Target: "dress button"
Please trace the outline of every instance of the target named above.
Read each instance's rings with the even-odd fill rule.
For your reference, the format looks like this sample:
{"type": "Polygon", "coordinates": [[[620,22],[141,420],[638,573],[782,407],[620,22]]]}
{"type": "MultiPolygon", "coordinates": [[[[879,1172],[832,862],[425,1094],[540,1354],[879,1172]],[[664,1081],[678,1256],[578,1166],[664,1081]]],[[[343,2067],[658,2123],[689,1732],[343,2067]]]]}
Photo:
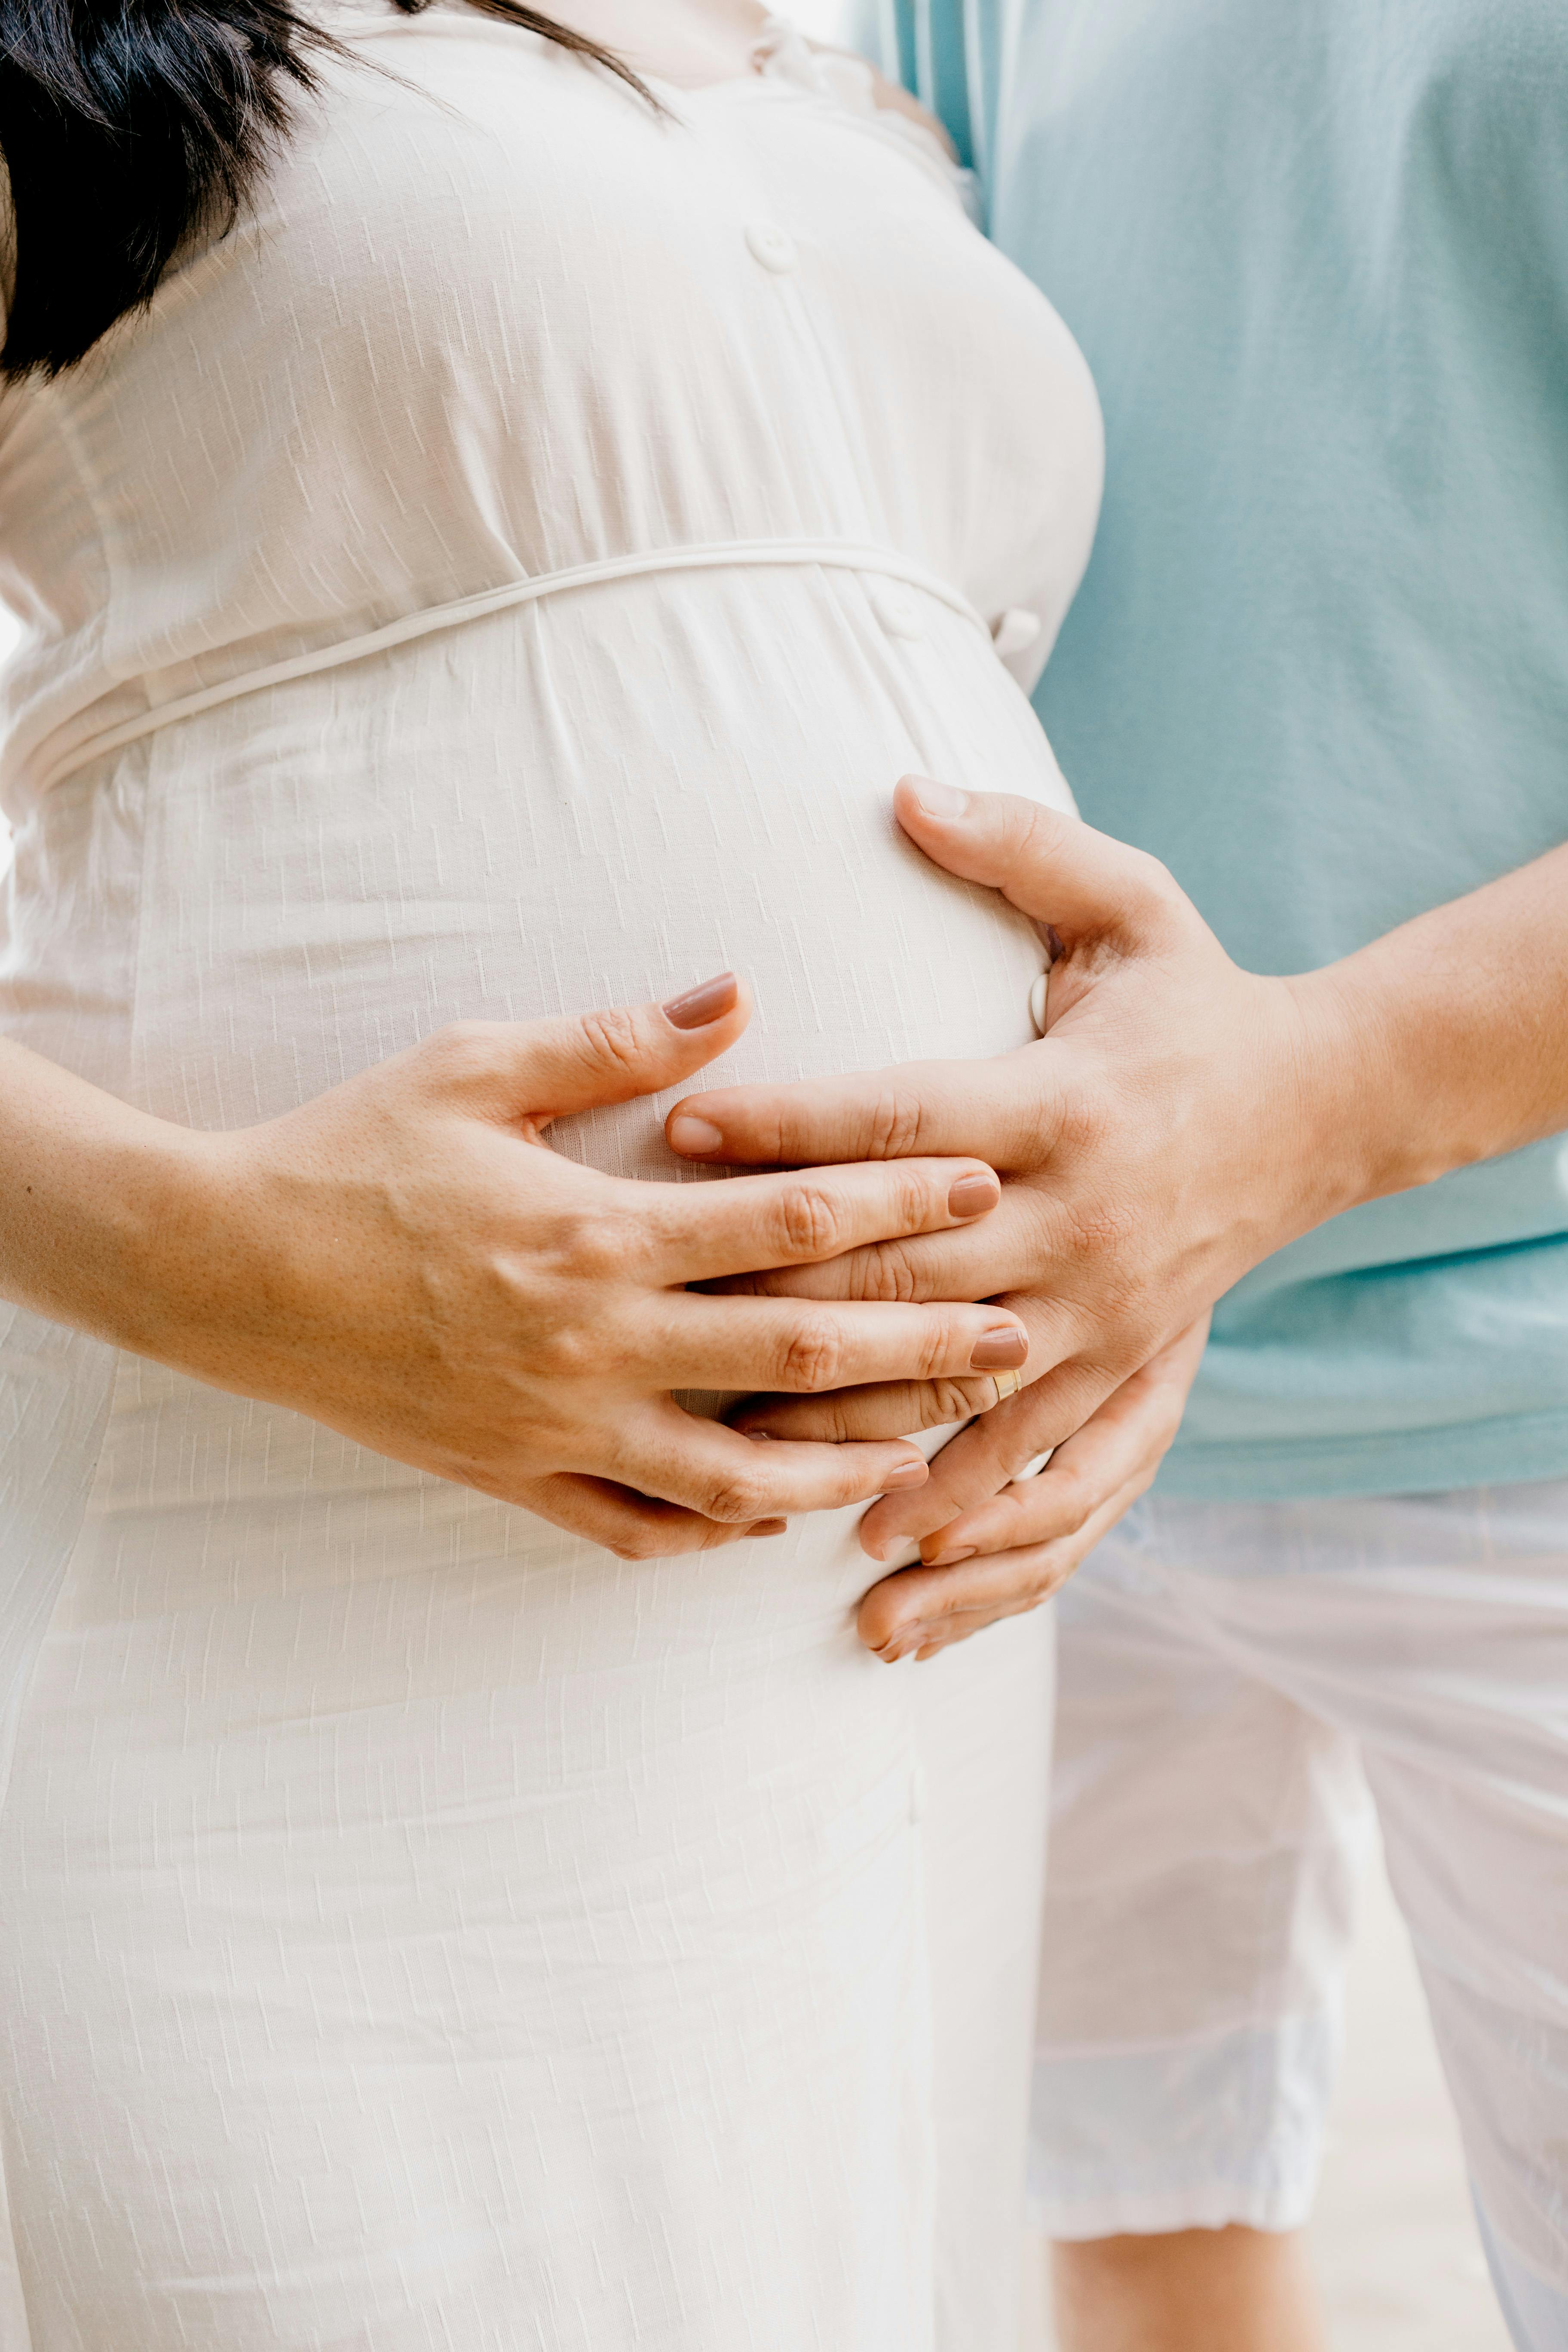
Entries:
{"type": "Polygon", "coordinates": [[[797,253],[794,241],[783,228],[769,221],[763,220],[750,223],[744,230],[744,241],[754,258],[764,268],[776,274],[784,274],[796,268],[797,253]]]}
{"type": "Polygon", "coordinates": [[[878,587],[873,599],[875,610],[883,625],[890,635],[911,640],[918,639],[924,635],[925,623],[920,599],[910,588],[895,583],[885,583],[878,587]]]}
{"type": "Polygon", "coordinates": [[[1007,659],[1028,650],[1041,635],[1042,625],[1037,615],[1026,608],[1008,608],[992,623],[992,635],[994,647],[999,658],[1007,659]]]}

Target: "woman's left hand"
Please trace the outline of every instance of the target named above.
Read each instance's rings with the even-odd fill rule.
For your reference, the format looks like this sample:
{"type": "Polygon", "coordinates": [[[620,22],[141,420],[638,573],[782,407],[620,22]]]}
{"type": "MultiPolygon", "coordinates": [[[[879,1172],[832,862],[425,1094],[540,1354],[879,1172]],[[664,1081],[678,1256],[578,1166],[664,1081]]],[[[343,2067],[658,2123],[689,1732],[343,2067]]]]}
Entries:
{"type": "Polygon", "coordinates": [[[861,1642],[889,1664],[910,1654],[923,1659],[1002,1617],[1030,1611],[1050,1597],[1152,1482],[1178,1428],[1209,1329],[1205,1314],[1118,1389],[1034,1477],[1016,1478],[1011,1466],[1032,1458],[1039,1405],[1028,1389],[971,1423],[934,1459],[924,1498],[956,1514],[920,1542],[921,1561],[882,1579],[865,1594],[858,1614],[861,1642]]]}

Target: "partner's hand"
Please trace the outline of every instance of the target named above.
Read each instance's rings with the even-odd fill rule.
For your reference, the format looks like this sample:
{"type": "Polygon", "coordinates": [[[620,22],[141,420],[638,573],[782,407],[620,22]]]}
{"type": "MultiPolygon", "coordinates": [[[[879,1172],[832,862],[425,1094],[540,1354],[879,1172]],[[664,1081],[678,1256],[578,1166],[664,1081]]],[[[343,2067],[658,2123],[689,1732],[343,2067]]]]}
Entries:
{"type": "Polygon", "coordinates": [[[1009,1316],[984,1307],[840,1305],[690,1294],[687,1283],[942,1228],[990,1210],[1000,1187],[974,1160],[920,1160],[701,1185],[620,1181],[574,1164],[541,1139],[551,1119],[678,1083],[735,1041],[749,1012],[730,975],[681,1001],[571,1019],[453,1028],[258,1129],[204,1135],[151,1119],[15,1047],[6,1047],[0,1269],[8,1294],[220,1387],[291,1406],[382,1453],[533,1509],[629,1555],[668,1553],[742,1536],[784,1513],[854,1503],[928,1474],[910,1444],[759,1444],[679,1409],[673,1389],[800,1389],[955,1372],[975,1362],[1021,1360],[1025,1343],[1009,1316]]]}
{"type": "MultiPolygon", "coordinates": [[[[1010,1483],[1005,1465],[1019,1444],[1030,1444],[1032,1389],[968,1426],[936,1456],[922,1500],[957,1514],[920,1542],[921,1562],[882,1579],[863,1597],[857,1622],[861,1641],[889,1663],[910,1654],[924,1658],[1004,1616],[1027,1612],[1051,1597],[1152,1482],[1177,1431],[1207,1334],[1206,1316],[1160,1352],[1111,1395],[1037,1475],[1010,1483]],[[998,1426],[1008,1414],[1017,1418],[1011,1433],[998,1426]]],[[[896,1498],[890,1496],[869,1514],[886,1554],[903,1548],[907,1538],[889,1531],[897,1517],[896,1498]]]]}
{"type": "MultiPolygon", "coordinates": [[[[666,1123],[672,1148],[704,1161],[795,1165],[971,1150],[1005,1175],[1003,1203],[980,1229],[871,1245],[815,1267],[752,1276],[743,1286],[763,1294],[861,1299],[1001,1298],[1029,1329],[1030,1434],[1000,1466],[1010,1476],[1032,1453],[1070,1438],[1106,1399],[1259,1259],[1365,1192],[1352,1106],[1355,1086],[1340,1066],[1341,984],[1332,972],[1298,981],[1255,976],[1236,966],[1164,867],[1072,819],[1020,798],[959,793],[906,778],[894,803],[902,826],[931,859],[970,880],[991,885],[1060,938],[1064,951],[1051,972],[1047,1039],[987,1063],[914,1065],[801,1086],[718,1090],[678,1104],[666,1123]]],[[[993,1382],[967,1381],[759,1403],[745,1418],[779,1436],[865,1438],[949,1421],[994,1402],[993,1382]]],[[[871,1513],[864,1534],[868,1549],[893,1534],[926,1535],[943,1523],[936,1497],[908,1511],[871,1513]]]]}

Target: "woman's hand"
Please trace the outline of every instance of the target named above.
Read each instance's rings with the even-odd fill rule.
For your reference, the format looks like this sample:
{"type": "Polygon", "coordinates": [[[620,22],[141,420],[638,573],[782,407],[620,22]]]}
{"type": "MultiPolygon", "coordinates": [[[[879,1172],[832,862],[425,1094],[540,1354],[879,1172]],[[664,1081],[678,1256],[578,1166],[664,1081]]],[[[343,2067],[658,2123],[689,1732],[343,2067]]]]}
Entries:
{"type": "Polygon", "coordinates": [[[519,1504],[629,1555],[667,1554],[775,1528],[784,1513],[851,1504],[926,1478],[925,1463],[908,1444],[755,1443],[679,1408],[673,1389],[800,1391],[919,1378],[1022,1360],[1026,1343],[1011,1315],[984,1306],[843,1304],[689,1294],[684,1286],[760,1265],[795,1265],[892,1236],[928,1234],[989,1212],[1000,1193],[994,1175],[973,1160],[916,1160],[701,1185],[618,1181],[565,1160],[542,1140],[551,1119],[678,1083],[731,1045],[750,1015],[737,983],[730,975],[671,1003],[538,1023],[452,1028],[266,1125],[229,1133],[196,1133],[146,1117],[15,1046],[0,1046],[0,1291],[223,1389],[289,1405],[383,1454],[519,1504]]]}
{"type": "Polygon", "coordinates": [[[1005,1463],[1036,1433],[1036,1393],[1031,1389],[969,1425],[936,1456],[923,1497],[932,1511],[951,1508],[957,1514],[920,1542],[921,1563],[882,1579],[867,1592],[857,1617],[860,1639],[889,1664],[911,1654],[923,1659],[1002,1617],[1032,1610],[1052,1595],[1152,1482],[1177,1431],[1208,1332],[1205,1316],[1116,1390],[1036,1475],[1009,1483],[1005,1463]],[[1009,1433],[1002,1417],[1016,1417],[1009,1433]]]}

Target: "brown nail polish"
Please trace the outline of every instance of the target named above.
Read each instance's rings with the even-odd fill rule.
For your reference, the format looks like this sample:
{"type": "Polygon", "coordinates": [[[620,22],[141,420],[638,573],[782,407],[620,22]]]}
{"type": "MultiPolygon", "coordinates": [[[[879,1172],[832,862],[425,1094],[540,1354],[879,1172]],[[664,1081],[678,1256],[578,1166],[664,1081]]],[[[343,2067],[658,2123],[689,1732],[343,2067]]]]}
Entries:
{"type": "Polygon", "coordinates": [[[1028,1350],[1027,1336],[1015,1325],[995,1328],[981,1336],[972,1351],[971,1367],[978,1371],[1017,1368],[1025,1362],[1028,1350]]]}
{"type": "Polygon", "coordinates": [[[707,1025],[732,1009],[738,999],[738,983],[733,971],[724,971],[665,1003],[661,1009],[673,1026],[685,1032],[707,1025]]]}
{"type": "Polygon", "coordinates": [[[882,1491],[900,1490],[924,1485],[929,1477],[929,1467],[922,1459],[902,1463],[896,1466],[884,1479],[882,1491]]]}
{"type": "Polygon", "coordinates": [[[992,1173],[973,1172],[958,1179],[952,1185],[948,1195],[948,1209],[952,1215],[965,1218],[977,1216],[992,1209],[1000,1198],[1000,1184],[992,1173]]]}

